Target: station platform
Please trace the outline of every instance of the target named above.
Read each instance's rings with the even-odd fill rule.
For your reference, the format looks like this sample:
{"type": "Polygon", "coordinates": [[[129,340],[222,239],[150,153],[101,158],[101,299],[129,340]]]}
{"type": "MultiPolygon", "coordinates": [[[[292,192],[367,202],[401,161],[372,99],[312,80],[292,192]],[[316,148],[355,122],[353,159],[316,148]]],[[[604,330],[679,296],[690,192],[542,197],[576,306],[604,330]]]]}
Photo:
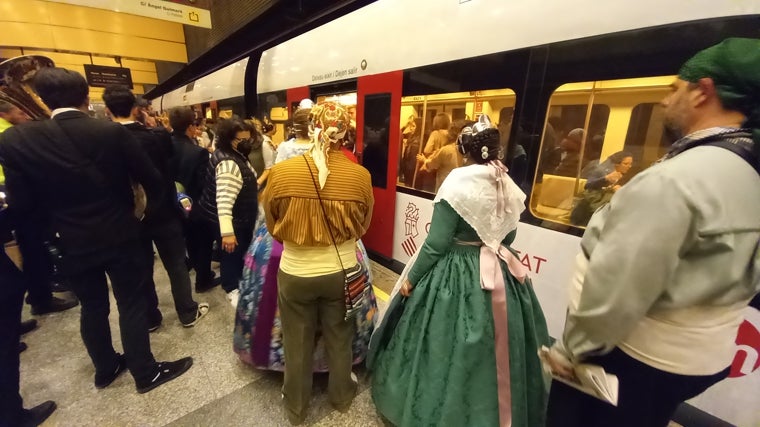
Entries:
{"type": "MultiPolygon", "coordinates": [[[[146,394],[137,394],[131,375],[124,374],[106,389],[98,390],[93,385],[94,371],[79,334],[79,307],[64,312],[35,317],[39,323],[39,328],[21,338],[29,347],[21,356],[21,393],[27,408],[48,400],[55,400],[59,407],[42,426],[47,427],[136,427],[289,426],[281,405],[282,373],[257,370],[241,362],[232,349],[234,310],[220,287],[196,296],[196,300],[210,302],[210,313],[193,328],[183,328],[175,314],[167,275],[158,261],[154,275],[164,320],[160,329],[150,335],[154,357],[160,361],[192,356],[195,364],[185,375],[146,394]]],[[[331,407],[326,397],[327,374],[316,374],[314,382],[313,398],[305,425],[329,427],[356,426],[368,427],[385,425],[377,413],[371,399],[368,374],[362,366],[354,369],[359,379],[359,393],[348,413],[340,413],[331,407]]],[[[374,285],[380,311],[385,309],[389,294],[398,277],[393,271],[373,262],[374,285]]],[[[115,303],[112,298],[110,319],[115,348],[121,349],[115,303]]],[[[23,319],[30,319],[29,307],[25,305],[23,319]]],[[[674,423],[669,427],[680,427],[674,423]]]]}
{"type": "MultiPolygon", "coordinates": [[[[172,360],[186,356],[194,357],[194,366],[181,377],[145,394],[137,394],[131,375],[125,373],[106,389],[99,390],[94,387],[94,370],[81,339],[79,329],[80,306],[64,312],[35,317],[40,327],[21,338],[30,348],[21,354],[21,392],[26,408],[53,399],[59,407],[43,425],[47,427],[106,426],[112,427],[195,426],[290,426],[281,408],[282,374],[257,370],[240,361],[232,348],[235,309],[230,305],[221,287],[194,296],[197,301],[206,301],[211,305],[209,314],[193,328],[184,328],[176,318],[168,278],[160,262],[156,262],[154,278],[164,319],[162,326],[151,335],[152,350],[157,361],[172,360]]],[[[305,425],[318,426],[384,426],[371,401],[367,372],[360,366],[354,370],[360,381],[360,390],[349,412],[344,414],[333,410],[326,398],[327,374],[315,375],[313,399],[305,425]]],[[[388,294],[398,275],[373,262],[373,271],[379,308],[384,311],[388,294]]],[[[116,306],[112,296],[110,323],[115,347],[118,352],[121,347],[116,306]]],[[[29,307],[24,306],[23,320],[32,318],[29,307]]]]}

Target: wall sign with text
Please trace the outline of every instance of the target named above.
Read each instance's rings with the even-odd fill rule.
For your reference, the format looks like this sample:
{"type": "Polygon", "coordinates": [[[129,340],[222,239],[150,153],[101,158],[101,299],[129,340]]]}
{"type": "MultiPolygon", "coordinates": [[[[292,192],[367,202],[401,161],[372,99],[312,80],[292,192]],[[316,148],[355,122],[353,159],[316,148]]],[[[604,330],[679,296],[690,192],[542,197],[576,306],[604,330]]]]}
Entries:
{"type": "Polygon", "coordinates": [[[56,2],[95,8],[107,10],[175,22],[187,25],[202,27],[207,28],[212,28],[211,22],[210,11],[208,10],[167,1],[161,0],[111,0],[107,1],[97,0],[46,0],[56,2]]]}
{"type": "Polygon", "coordinates": [[[112,85],[124,86],[132,89],[133,87],[130,69],[126,68],[84,64],[85,76],[90,87],[106,87],[112,85]]]}

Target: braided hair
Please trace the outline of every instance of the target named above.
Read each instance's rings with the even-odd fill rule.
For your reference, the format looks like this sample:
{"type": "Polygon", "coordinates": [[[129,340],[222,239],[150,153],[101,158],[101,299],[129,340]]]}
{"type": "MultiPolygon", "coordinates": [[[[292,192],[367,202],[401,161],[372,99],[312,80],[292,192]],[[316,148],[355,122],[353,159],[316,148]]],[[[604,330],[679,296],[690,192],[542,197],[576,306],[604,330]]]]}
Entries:
{"type": "Polygon", "coordinates": [[[500,150],[500,134],[497,128],[488,128],[478,131],[472,127],[465,127],[460,134],[457,144],[461,153],[467,156],[476,163],[480,164],[484,164],[499,158],[500,150]]]}

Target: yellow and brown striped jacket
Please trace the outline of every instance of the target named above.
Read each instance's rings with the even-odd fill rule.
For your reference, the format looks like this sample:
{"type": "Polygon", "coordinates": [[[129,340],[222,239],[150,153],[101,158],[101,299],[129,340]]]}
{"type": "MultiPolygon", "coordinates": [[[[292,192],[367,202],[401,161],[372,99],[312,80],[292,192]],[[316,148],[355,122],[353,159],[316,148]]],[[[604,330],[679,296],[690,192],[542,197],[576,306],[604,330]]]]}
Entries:
{"type": "MultiPolygon", "coordinates": [[[[271,169],[264,195],[264,200],[267,228],[275,239],[281,242],[291,242],[299,246],[312,247],[325,247],[333,244],[325,223],[313,181],[306,163],[305,157],[318,184],[317,168],[309,154],[305,156],[298,156],[277,164],[271,169]]],[[[331,151],[329,158],[330,174],[323,189],[319,190],[331,229],[337,244],[358,240],[369,228],[374,202],[370,174],[365,168],[350,161],[339,151],[331,151]]]]}

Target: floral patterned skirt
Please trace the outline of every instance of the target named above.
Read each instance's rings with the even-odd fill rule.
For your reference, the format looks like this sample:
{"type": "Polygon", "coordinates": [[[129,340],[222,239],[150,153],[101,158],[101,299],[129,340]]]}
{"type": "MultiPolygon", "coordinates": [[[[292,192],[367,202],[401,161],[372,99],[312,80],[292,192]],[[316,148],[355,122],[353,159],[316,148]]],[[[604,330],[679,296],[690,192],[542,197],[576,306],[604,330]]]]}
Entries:
{"type": "MultiPolygon", "coordinates": [[[[281,325],[277,301],[277,273],[283,248],[282,244],[274,240],[263,223],[257,227],[250,247],[245,255],[243,274],[239,286],[240,296],[236,312],[233,344],[235,351],[242,361],[260,369],[283,371],[285,367],[281,325]]],[[[361,312],[355,317],[356,331],[353,341],[354,364],[359,364],[364,360],[378,313],[374,293],[370,291],[361,312]]],[[[325,346],[319,330],[317,330],[313,369],[316,373],[328,371],[325,346]]],[[[372,280],[370,260],[362,243],[357,241],[357,259],[368,270],[370,284],[372,280]]]]}

